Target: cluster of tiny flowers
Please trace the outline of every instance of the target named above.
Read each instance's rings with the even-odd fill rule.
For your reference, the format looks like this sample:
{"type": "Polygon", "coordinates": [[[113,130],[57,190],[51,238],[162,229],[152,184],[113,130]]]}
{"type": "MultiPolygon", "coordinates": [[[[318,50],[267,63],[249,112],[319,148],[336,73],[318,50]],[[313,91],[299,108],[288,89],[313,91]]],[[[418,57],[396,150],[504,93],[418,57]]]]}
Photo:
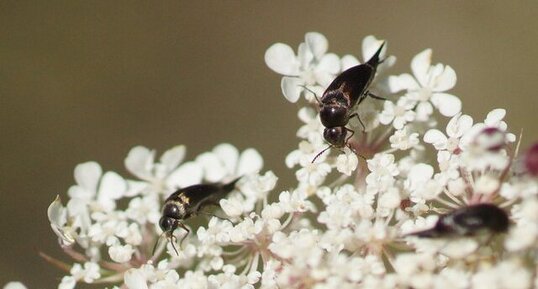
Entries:
{"type": "MultiPolygon", "coordinates": [[[[167,151],[156,161],[154,151],[144,147],[135,147],[126,155],[125,166],[135,179],[124,178],[114,172],[105,171],[95,162],[82,163],[75,168],[75,184],[67,192],[69,199],[64,207],[59,197],[49,206],[48,217],[62,249],[74,261],[65,262],[44,254],[45,259],[67,272],[57,288],[70,289],[81,283],[98,283],[111,288],[256,288],[269,289],[292,288],[412,288],[416,289],[439,288],[538,288],[538,144],[527,150],[519,147],[519,139],[507,129],[504,109],[494,109],[479,121],[463,113],[460,99],[449,92],[456,85],[456,73],[449,65],[432,64],[432,49],[419,52],[411,61],[411,74],[389,75],[396,58],[387,54],[387,41],[368,36],[362,41],[362,63],[372,57],[384,42],[376,75],[367,91],[388,100],[368,98],[351,109],[361,117],[349,120],[347,127],[355,132],[344,148],[328,150],[320,155],[328,146],[323,137],[324,128],[319,117],[319,100],[332,80],[345,70],[361,63],[352,55],[339,56],[328,52],[328,40],[321,33],[309,32],[295,53],[289,45],[278,42],[267,49],[264,59],[269,68],[282,75],[281,87],[284,97],[291,102],[299,102],[298,118],[303,123],[297,131],[298,147],[287,155],[284,162],[295,174],[298,183],[283,191],[275,190],[278,179],[272,171],[262,171],[263,160],[255,149],[240,152],[232,145],[222,144],[190,161],[185,161],[185,148],[179,145],[167,151]],[[236,189],[219,202],[220,208],[207,222],[195,227],[187,220],[191,234],[178,228],[168,240],[152,250],[163,232],[158,224],[164,199],[179,188],[202,183],[227,183],[239,177],[236,189]],[[507,232],[498,233],[486,230],[480,234],[455,234],[433,238],[421,238],[415,233],[434,228],[443,215],[480,204],[492,204],[505,211],[510,221],[507,232]]],[[[25,288],[22,284],[13,282],[4,287],[11,289],[25,288]]]]}

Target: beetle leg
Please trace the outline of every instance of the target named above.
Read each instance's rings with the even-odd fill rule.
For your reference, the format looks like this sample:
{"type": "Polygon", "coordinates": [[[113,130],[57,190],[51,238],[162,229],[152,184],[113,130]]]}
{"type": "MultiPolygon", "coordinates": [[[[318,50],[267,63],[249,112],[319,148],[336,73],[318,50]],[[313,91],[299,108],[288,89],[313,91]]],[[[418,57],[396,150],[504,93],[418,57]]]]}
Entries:
{"type": "MultiPolygon", "coordinates": [[[[360,120],[360,115],[359,117],[358,113],[354,113],[350,115],[349,119],[354,118],[352,117],[356,117],[359,121],[359,122],[361,125],[363,129],[362,131],[365,132],[365,126],[361,119],[360,120]]],[[[345,128],[349,131],[350,131],[352,130],[345,128]]],[[[347,139],[346,142],[347,144],[347,139]]]]}
{"type": "Polygon", "coordinates": [[[375,99],[382,100],[386,100],[388,99],[378,96],[377,96],[368,91],[366,94],[366,95],[371,97],[375,99]]]}

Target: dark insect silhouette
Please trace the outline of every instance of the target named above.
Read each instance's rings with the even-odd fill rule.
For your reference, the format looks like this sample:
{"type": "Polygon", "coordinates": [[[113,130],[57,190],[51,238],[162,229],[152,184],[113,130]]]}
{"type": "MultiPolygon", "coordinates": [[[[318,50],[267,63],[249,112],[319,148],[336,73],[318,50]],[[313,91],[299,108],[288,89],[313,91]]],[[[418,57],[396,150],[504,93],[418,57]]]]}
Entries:
{"type": "Polygon", "coordinates": [[[385,100],[384,98],[373,95],[367,90],[375,76],[377,67],[381,62],[379,56],[385,43],[383,42],[374,55],[366,62],[347,69],[335,78],[325,91],[322,96],[318,101],[320,112],[320,119],[323,125],[326,127],[323,133],[324,138],[330,145],[315,156],[313,163],[322,153],[331,148],[342,148],[347,145],[349,140],[353,136],[354,131],[346,127],[351,118],[357,117],[364,130],[364,125],[357,113],[352,113],[353,107],[361,103],[365,98],[369,96],[376,99],[385,100]]]}
{"type": "MultiPolygon", "coordinates": [[[[224,184],[220,183],[192,185],[178,190],[170,195],[165,201],[162,210],[162,216],[159,221],[159,225],[163,232],[170,241],[175,251],[179,255],[173,241],[174,237],[173,232],[178,228],[184,229],[188,233],[180,240],[180,247],[182,242],[188,235],[191,231],[184,225],[183,221],[198,214],[201,214],[203,209],[212,205],[219,206],[218,202],[234,189],[239,177],[231,182],[224,184]]],[[[153,250],[157,247],[158,241],[153,250]]]]}
{"type": "Polygon", "coordinates": [[[500,208],[492,204],[478,204],[460,208],[444,215],[441,215],[433,228],[408,234],[407,236],[416,236],[426,238],[440,238],[444,237],[473,236],[484,231],[492,233],[498,233],[507,232],[509,225],[509,219],[507,213],[500,208]]]}

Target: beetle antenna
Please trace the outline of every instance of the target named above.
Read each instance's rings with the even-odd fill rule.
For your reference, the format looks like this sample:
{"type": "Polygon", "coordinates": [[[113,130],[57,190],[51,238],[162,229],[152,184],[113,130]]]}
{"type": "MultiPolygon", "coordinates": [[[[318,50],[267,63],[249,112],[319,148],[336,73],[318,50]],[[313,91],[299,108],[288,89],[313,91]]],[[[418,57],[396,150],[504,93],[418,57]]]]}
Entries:
{"type": "Polygon", "coordinates": [[[334,146],[330,145],[328,147],[324,149],[315,156],[311,163],[314,163],[318,157],[322,155],[324,152],[333,147],[334,146]]]}
{"type": "Polygon", "coordinates": [[[159,241],[163,238],[161,237],[167,232],[165,231],[162,233],[161,233],[156,241],[154,246],[152,252],[151,256],[155,256],[154,255],[159,243],[161,242],[159,241]]]}
{"type": "Polygon", "coordinates": [[[313,94],[315,98],[319,105],[320,102],[321,104],[321,102],[316,93],[305,85],[300,85],[300,87],[301,87],[313,94]]]}
{"type": "Polygon", "coordinates": [[[176,248],[174,244],[174,238],[177,242],[177,238],[173,235],[171,235],[170,242],[174,250],[178,257],[179,255],[178,250],[176,248]]]}

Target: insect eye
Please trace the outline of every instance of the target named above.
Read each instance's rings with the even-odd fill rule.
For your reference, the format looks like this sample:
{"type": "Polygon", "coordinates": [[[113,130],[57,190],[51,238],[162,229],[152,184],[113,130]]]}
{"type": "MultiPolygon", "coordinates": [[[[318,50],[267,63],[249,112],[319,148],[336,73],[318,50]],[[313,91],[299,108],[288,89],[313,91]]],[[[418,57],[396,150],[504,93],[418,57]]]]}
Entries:
{"type": "Polygon", "coordinates": [[[164,216],[160,218],[159,225],[161,229],[165,232],[170,232],[174,230],[177,227],[176,222],[174,219],[169,217],[164,216]]]}
{"type": "Polygon", "coordinates": [[[329,128],[326,128],[323,133],[325,140],[331,144],[337,147],[343,147],[345,144],[345,139],[347,132],[347,130],[343,127],[333,127],[329,128]]]}

